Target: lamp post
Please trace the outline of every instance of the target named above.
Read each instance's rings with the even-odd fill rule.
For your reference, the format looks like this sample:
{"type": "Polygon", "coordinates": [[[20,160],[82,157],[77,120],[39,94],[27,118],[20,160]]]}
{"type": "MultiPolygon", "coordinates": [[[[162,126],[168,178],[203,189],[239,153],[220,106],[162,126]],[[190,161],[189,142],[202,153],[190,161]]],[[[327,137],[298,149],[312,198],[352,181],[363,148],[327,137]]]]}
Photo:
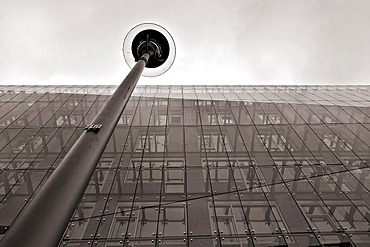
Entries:
{"type": "Polygon", "coordinates": [[[74,211],[82,197],[100,158],[136,85],[139,78],[143,73],[145,66],[148,70],[148,76],[155,76],[163,73],[171,67],[175,57],[175,48],[172,38],[164,28],[154,24],[141,24],[132,29],[125,38],[123,50],[126,61],[131,67],[132,59],[136,62],[129,73],[91,123],[85,130],[43,186],[5,234],[0,242],[0,246],[8,247],[21,246],[33,246],[44,247],[57,246],[63,234],[74,211]],[[127,50],[128,44],[132,49],[127,50]]]}

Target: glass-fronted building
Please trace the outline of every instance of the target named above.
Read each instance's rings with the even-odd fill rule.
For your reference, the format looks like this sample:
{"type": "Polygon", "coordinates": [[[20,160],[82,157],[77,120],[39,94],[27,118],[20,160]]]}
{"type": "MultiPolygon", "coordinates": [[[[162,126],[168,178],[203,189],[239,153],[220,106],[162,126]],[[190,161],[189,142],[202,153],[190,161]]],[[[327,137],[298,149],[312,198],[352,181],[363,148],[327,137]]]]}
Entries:
{"type": "MultiPolygon", "coordinates": [[[[60,242],[60,246],[205,246],[230,246],[370,246],[370,100],[370,86],[138,86],[124,111],[72,218],[60,242]]],[[[116,86],[0,86],[0,239],[4,235],[46,181],[74,143],[114,91],[116,86]]]]}

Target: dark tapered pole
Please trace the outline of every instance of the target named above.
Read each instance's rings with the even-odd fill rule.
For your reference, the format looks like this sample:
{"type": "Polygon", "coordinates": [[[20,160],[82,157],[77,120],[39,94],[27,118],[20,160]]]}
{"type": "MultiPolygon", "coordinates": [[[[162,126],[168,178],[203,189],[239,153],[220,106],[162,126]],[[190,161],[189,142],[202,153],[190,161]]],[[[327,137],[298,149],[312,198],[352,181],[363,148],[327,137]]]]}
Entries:
{"type": "Polygon", "coordinates": [[[0,243],[1,247],[16,247],[27,246],[50,247],[57,246],[73,213],[79,202],[86,188],[100,158],[130,97],[143,70],[150,57],[149,53],[144,53],[139,59],[136,64],[111,97],[77,141],[44,185],[6,233],[0,243]]]}

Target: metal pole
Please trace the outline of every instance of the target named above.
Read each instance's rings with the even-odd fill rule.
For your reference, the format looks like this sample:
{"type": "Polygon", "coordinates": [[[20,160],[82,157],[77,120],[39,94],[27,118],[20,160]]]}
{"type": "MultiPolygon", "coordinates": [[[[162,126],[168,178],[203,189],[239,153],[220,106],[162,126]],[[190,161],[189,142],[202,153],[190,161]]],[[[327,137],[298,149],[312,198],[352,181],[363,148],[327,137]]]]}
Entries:
{"type": "Polygon", "coordinates": [[[99,160],[133,91],[140,76],[151,54],[144,53],[133,68],[98,114],[76,142],[71,149],[40,190],[10,228],[1,241],[0,246],[4,247],[27,246],[50,247],[57,246],[87,186],[99,160]]]}

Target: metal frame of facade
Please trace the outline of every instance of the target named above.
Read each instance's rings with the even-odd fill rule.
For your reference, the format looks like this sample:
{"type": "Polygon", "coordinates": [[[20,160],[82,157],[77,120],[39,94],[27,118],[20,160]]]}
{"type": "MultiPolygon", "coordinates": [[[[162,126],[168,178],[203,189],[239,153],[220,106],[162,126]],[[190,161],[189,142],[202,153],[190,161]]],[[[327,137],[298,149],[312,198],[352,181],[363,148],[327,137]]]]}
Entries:
{"type": "MultiPolygon", "coordinates": [[[[370,196],[369,168],[370,156],[370,86],[138,86],[120,119],[83,196],[60,242],[60,246],[299,246],[368,246],[370,242],[370,196]]],[[[0,233],[4,234],[50,176],[70,148],[115,90],[115,86],[0,86],[0,233]]]]}

